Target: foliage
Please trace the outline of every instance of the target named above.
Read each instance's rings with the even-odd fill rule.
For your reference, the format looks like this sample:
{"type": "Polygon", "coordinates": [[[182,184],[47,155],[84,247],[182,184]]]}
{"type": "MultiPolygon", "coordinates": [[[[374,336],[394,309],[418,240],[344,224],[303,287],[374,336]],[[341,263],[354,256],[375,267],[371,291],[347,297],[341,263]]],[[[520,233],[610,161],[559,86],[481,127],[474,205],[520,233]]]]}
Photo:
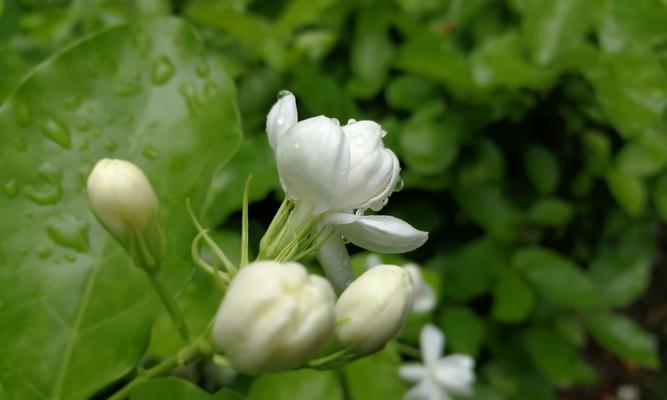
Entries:
{"type": "MultiPolygon", "coordinates": [[[[426,246],[408,257],[425,266],[439,293],[438,309],[409,323],[400,340],[416,346],[415,325],[431,319],[445,330],[451,350],[477,356],[479,382],[473,399],[556,399],[560,389],[592,384],[601,378],[586,354],[600,347],[622,360],[653,372],[662,368],[655,337],[625,312],[647,290],[658,255],[658,230],[667,217],[667,6],[662,0],[394,0],[187,1],[141,0],[136,2],[0,0],[0,208],[2,212],[0,255],[0,398],[104,398],[106,389],[141,364],[173,353],[180,343],[140,273],[94,222],[85,205],[85,177],[96,159],[107,156],[130,158],[146,171],[161,198],[171,240],[167,278],[197,330],[202,330],[219,297],[201,275],[193,275],[187,247],[194,234],[183,204],[189,198],[207,226],[220,228],[215,237],[223,247],[239,242],[227,229],[236,229],[246,175],[251,174],[251,222],[257,240],[278,205],[271,196],[280,188],[264,133],[265,115],[279,90],[288,88],[296,94],[303,117],[317,115],[382,121],[386,144],[401,158],[405,188],[391,197],[390,212],[431,233],[426,246]],[[240,144],[240,120],[245,137],[240,144]]],[[[249,398],[399,398],[405,387],[397,378],[398,348],[390,345],[385,351],[332,372],[296,371],[280,375],[236,379],[231,388],[249,398]],[[390,392],[377,382],[390,382],[390,392]]],[[[230,390],[209,395],[182,380],[167,377],[137,387],[131,398],[152,398],[168,392],[172,399],[237,398],[230,390]]]]}

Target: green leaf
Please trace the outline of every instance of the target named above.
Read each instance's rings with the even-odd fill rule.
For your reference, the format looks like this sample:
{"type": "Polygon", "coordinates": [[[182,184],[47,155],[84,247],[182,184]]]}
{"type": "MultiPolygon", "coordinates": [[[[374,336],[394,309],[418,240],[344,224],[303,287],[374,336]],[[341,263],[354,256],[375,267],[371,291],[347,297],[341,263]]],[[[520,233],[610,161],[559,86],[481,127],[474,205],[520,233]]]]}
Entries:
{"type": "Polygon", "coordinates": [[[467,307],[450,306],[442,309],[440,313],[439,324],[442,328],[447,340],[447,345],[452,353],[462,353],[470,355],[474,358],[477,356],[484,341],[484,322],[477,314],[467,307]]]}
{"type": "Polygon", "coordinates": [[[595,340],[603,346],[624,359],[633,361],[644,367],[657,370],[660,365],[657,348],[657,343],[655,338],[650,334],[640,328],[634,321],[620,314],[606,313],[600,313],[587,316],[586,321],[588,327],[595,340]]]}
{"type": "Polygon", "coordinates": [[[606,51],[613,52],[636,47],[652,47],[664,42],[667,38],[667,5],[659,0],[612,0],[604,2],[603,15],[600,19],[600,25],[598,29],[598,35],[601,45],[606,51]]]}
{"type": "Polygon", "coordinates": [[[530,50],[534,62],[543,66],[565,61],[568,54],[584,41],[585,36],[590,29],[596,7],[596,2],[587,0],[519,0],[522,17],[521,24],[524,41],[530,50]]]}
{"type": "Polygon", "coordinates": [[[630,304],[643,294],[650,282],[651,268],[654,258],[652,254],[642,251],[629,254],[613,250],[597,257],[593,261],[590,268],[592,277],[600,289],[604,304],[613,307],[625,306],[630,304]]]}
{"type": "Polygon", "coordinates": [[[577,308],[585,308],[597,304],[598,298],[598,291],[590,279],[574,262],[553,251],[538,247],[531,247],[517,250],[512,259],[512,266],[526,277],[543,296],[557,304],[568,307],[577,308]]]}
{"type": "Polygon", "coordinates": [[[442,261],[443,265],[440,270],[442,271],[443,292],[447,296],[459,300],[469,300],[488,291],[495,272],[504,268],[506,256],[505,247],[491,239],[480,239],[466,244],[458,248],[456,252],[442,261]]]}
{"type": "Polygon", "coordinates": [[[509,31],[501,35],[492,37],[475,50],[471,58],[472,66],[472,73],[476,84],[485,88],[494,88],[501,87],[515,89],[523,87],[534,88],[542,88],[551,84],[556,76],[553,70],[545,69],[537,67],[524,58],[522,44],[518,33],[514,31],[509,31]]]}
{"type": "Polygon", "coordinates": [[[11,398],[44,398],[83,399],[130,371],[144,352],[154,315],[161,309],[143,271],[133,267],[127,255],[94,219],[87,206],[85,183],[87,175],[98,158],[115,157],[133,161],[145,171],[160,198],[168,239],[168,253],[163,269],[172,287],[180,286],[189,270],[188,245],[194,232],[183,205],[189,197],[197,207],[202,201],[206,186],[215,169],[236,151],[241,137],[233,83],[217,65],[205,58],[200,40],[188,25],[176,19],[156,19],[144,25],[118,26],[68,48],[35,70],[0,111],[0,141],[9,145],[0,146],[0,181],[5,189],[0,198],[0,208],[6,216],[0,228],[0,303],[5,306],[0,310],[0,379],[11,398]]]}
{"type": "Polygon", "coordinates": [[[646,190],[643,181],[639,178],[633,176],[617,169],[610,169],[606,174],[606,179],[609,190],[616,200],[619,205],[631,216],[638,216],[644,211],[646,204],[646,190]]]}
{"type": "MultiPolygon", "coordinates": [[[[637,143],[628,143],[622,148],[616,157],[615,161],[617,170],[635,177],[644,177],[652,175],[661,170],[667,162],[667,152],[664,151],[653,142],[649,144],[637,143]]],[[[663,137],[662,142],[666,142],[663,137]]]]}
{"type": "Polygon", "coordinates": [[[658,215],[662,221],[667,221],[667,174],[663,174],[663,175],[659,177],[655,184],[654,188],[652,192],[652,200],[658,215]]]}
{"type": "Polygon", "coordinates": [[[480,184],[462,185],[455,188],[453,193],[458,206],[462,208],[466,216],[476,223],[482,226],[487,232],[491,236],[500,240],[510,240],[517,233],[516,228],[519,222],[520,213],[516,207],[504,194],[501,188],[495,184],[485,184],[480,184]]]}
{"type": "Polygon", "coordinates": [[[310,400],[314,399],[323,400],[343,400],[343,391],[339,381],[335,373],[332,370],[322,371],[303,369],[282,373],[262,375],[254,380],[250,387],[248,395],[248,400],[310,400]]]}
{"type": "Polygon", "coordinates": [[[595,378],[595,372],[581,360],[577,353],[577,349],[562,337],[545,327],[535,326],[526,331],[523,335],[523,340],[528,353],[532,361],[541,372],[553,383],[560,386],[568,386],[577,383],[592,383],[595,378]]]}
{"type": "Polygon", "coordinates": [[[507,270],[502,272],[494,289],[494,301],[492,310],[492,314],[495,319],[506,322],[516,322],[521,321],[527,318],[533,308],[534,302],[534,295],[530,288],[511,270],[507,270]]]}
{"type": "Polygon", "coordinates": [[[458,123],[450,119],[441,120],[436,118],[433,114],[442,110],[442,105],[435,103],[425,108],[415,115],[404,125],[400,135],[401,153],[406,165],[411,169],[421,174],[432,175],[444,171],[456,158],[458,154],[458,139],[460,132],[460,127],[458,123]]]}
{"type": "Polygon", "coordinates": [[[249,203],[265,198],[272,191],[280,187],[272,149],[265,134],[245,138],[238,153],[225,167],[218,170],[211,183],[203,209],[203,222],[211,227],[223,222],[229,215],[241,209],[243,198],[243,187],[248,176],[252,175],[249,193],[249,203]]]}
{"type": "Polygon", "coordinates": [[[606,115],[620,134],[626,138],[639,136],[661,124],[667,105],[667,74],[664,68],[656,57],[643,51],[624,51],[617,53],[609,54],[603,53],[597,54],[595,62],[590,62],[584,65],[584,73],[594,88],[598,100],[602,106],[606,115]]]}
{"type": "Polygon", "coordinates": [[[398,372],[401,359],[393,346],[387,346],[384,350],[346,365],[343,370],[350,400],[356,400],[379,399],[388,400],[398,400],[402,399],[405,392],[405,387],[400,378],[398,372]]]}
{"type": "Polygon", "coordinates": [[[430,80],[417,75],[408,74],[404,74],[398,76],[389,82],[385,90],[385,97],[388,104],[393,108],[411,111],[417,111],[425,104],[429,102],[432,98],[437,96],[437,91],[433,86],[430,80]]]}
{"type": "Polygon", "coordinates": [[[572,205],[570,203],[558,198],[543,198],[534,203],[528,211],[528,217],[530,221],[536,224],[544,226],[562,226],[568,224],[574,212],[572,205]]]}
{"type": "Polygon", "coordinates": [[[385,15],[387,8],[378,6],[365,8],[357,14],[355,38],[351,45],[350,68],[354,77],[349,86],[351,93],[363,99],[373,98],[382,88],[387,78],[391,62],[394,56],[394,46],[388,35],[388,19],[385,15]]]}
{"type": "Polygon", "coordinates": [[[132,390],[130,396],[130,400],[150,400],[159,399],[182,400],[244,400],[242,396],[228,389],[224,389],[214,395],[207,392],[190,382],[185,380],[171,377],[153,379],[142,383],[132,390]]]}
{"type": "Polygon", "coordinates": [[[558,161],[555,155],[548,149],[541,146],[533,145],[528,148],[524,155],[524,167],[529,178],[538,191],[543,194],[548,194],[553,192],[557,187],[560,180],[560,169],[558,161]]]}

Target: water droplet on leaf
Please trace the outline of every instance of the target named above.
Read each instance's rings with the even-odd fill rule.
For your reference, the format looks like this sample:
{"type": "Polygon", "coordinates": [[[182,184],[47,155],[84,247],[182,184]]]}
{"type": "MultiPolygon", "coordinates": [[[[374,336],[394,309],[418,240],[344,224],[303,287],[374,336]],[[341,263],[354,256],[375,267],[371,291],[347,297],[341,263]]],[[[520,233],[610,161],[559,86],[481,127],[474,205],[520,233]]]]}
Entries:
{"type": "Polygon", "coordinates": [[[31,115],[30,108],[25,104],[20,103],[15,106],[14,112],[16,121],[19,126],[24,127],[28,126],[31,122],[31,115]]]}
{"type": "Polygon", "coordinates": [[[207,81],[205,84],[204,89],[204,96],[206,99],[210,99],[214,97],[218,94],[219,90],[215,82],[211,81],[207,81]]]}
{"type": "Polygon", "coordinates": [[[54,118],[48,118],[42,126],[42,133],[49,139],[60,146],[66,149],[71,149],[71,140],[70,133],[68,129],[63,123],[58,120],[54,118]]]}
{"type": "Polygon", "coordinates": [[[47,234],[56,244],[76,250],[83,253],[89,249],[89,240],[88,236],[89,230],[89,226],[87,222],[78,219],[70,215],[66,215],[55,220],[49,221],[46,226],[47,234]]]}
{"type": "Polygon", "coordinates": [[[52,251],[50,247],[45,246],[41,246],[37,248],[36,253],[39,258],[44,259],[48,258],[52,253],[52,251]]]}
{"type": "Polygon", "coordinates": [[[2,189],[5,194],[10,197],[15,197],[18,191],[18,184],[16,180],[12,179],[6,182],[5,182],[2,189]]]}
{"type": "Polygon", "coordinates": [[[148,145],[143,148],[142,154],[149,159],[154,160],[158,158],[160,153],[158,149],[150,145],[148,145]]]}
{"type": "Polygon", "coordinates": [[[151,76],[152,82],[156,85],[162,85],[166,83],[173,77],[175,70],[174,64],[172,62],[166,55],[160,55],[153,63],[151,71],[151,76]]]}
{"type": "Polygon", "coordinates": [[[135,95],[140,92],[142,88],[140,84],[136,82],[128,81],[124,81],[126,82],[121,82],[117,84],[114,90],[114,93],[120,96],[127,97],[135,95]]]}
{"type": "Polygon", "coordinates": [[[207,77],[209,73],[209,68],[205,63],[201,63],[196,66],[196,73],[198,77],[203,78],[207,77]]]}
{"type": "Polygon", "coordinates": [[[87,131],[90,129],[91,125],[90,121],[83,119],[78,123],[77,128],[78,129],[81,131],[87,131]]]}
{"type": "Polygon", "coordinates": [[[189,83],[184,83],[179,86],[179,93],[184,97],[188,110],[193,114],[197,114],[201,106],[199,100],[197,99],[195,87],[189,83]]]}
{"type": "Polygon", "coordinates": [[[116,141],[112,140],[108,140],[105,144],[105,149],[110,152],[111,152],[115,151],[118,147],[118,143],[116,141]]]}
{"type": "Polygon", "coordinates": [[[81,103],[81,99],[78,95],[74,95],[69,97],[65,100],[64,105],[65,109],[69,111],[76,111],[79,107],[81,103]]]}
{"type": "Polygon", "coordinates": [[[57,203],[62,198],[62,188],[61,186],[62,174],[56,170],[49,164],[44,164],[37,173],[38,177],[41,182],[40,184],[27,186],[25,191],[27,196],[35,203],[41,205],[49,205],[57,203]]]}

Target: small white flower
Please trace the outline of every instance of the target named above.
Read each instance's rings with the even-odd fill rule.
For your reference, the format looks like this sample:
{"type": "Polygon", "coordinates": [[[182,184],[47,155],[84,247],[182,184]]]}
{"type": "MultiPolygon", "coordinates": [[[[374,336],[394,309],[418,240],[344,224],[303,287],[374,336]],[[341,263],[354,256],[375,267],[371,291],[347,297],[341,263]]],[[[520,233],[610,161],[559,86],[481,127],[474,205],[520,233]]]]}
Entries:
{"type": "Polygon", "coordinates": [[[338,300],[335,307],[337,325],[336,330],[336,336],[341,344],[359,355],[369,354],[380,349],[400,331],[411,311],[413,299],[413,287],[410,274],[402,268],[394,265],[380,265],[365,272],[347,287],[338,300]]]}
{"type": "Polygon", "coordinates": [[[156,195],[150,183],[144,173],[135,165],[128,161],[117,159],[101,159],[94,167],[87,180],[87,190],[90,207],[97,219],[126,249],[133,258],[136,264],[141,267],[154,267],[159,264],[164,254],[164,241],[161,221],[159,215],[159,203],[156,195]]]}
{"type": "Polygon", "coordinates": [[[413,313],[424,313],[432,311],[436,305],[436,297],[433,288],[424,280],[420,267],[412,262],[403,266],[411,275],[414,287],[414,296],[413,313]]]}
{"type": "MultiPolygon", "coordinates": [[[[267,116],[266,128],[270,143],[274,149],[281,183],[287,195],[296,204],[294,221],[306,222],[302,214],[323,215],[323,225],[329,229],[330,238],[319,248],[318,257],[328,276],[339,290],[346,287],[353,278],[348,255],[342,237],[358,246],[373,251],[387,253],[403,253],[420,247],[428,239],[428,234],[395,217],[380,215],[363,216],[366,209],[370,208],[377,211],[383,207],[399,181],[400,166],[395,154],[384,146],[382,139],[384,133],[379,125],[372,121],[351,121],[342,128],[336,120],[321,115],[298,122],[296,100],[291,93],[284,91],[267,116]]],[[[298,231],[302,226],[293,226],[292,231],[298,231]]]]}
{"type": "Polygon", "coordinates": [[[451,395],[463,395],[470,394],[475,380],[474,367],[474,359],[466,355],[456,354],[443,357],[445,342],[445,336],[435,325],[427,324],[422,329],[420,336],[420,342],[423,364],[414,363],[404,364],[400,369],[400,374],[403,379],[417,384],[405,394],[404,400],[448,400],[452,399],[451,395]]]}
{"type": "Polygon", "coordinates": [[[302,265],[294,262],[280,263],[273,261],[260,261],[252,263],[241,269],[232,281],[216,315],[213,328],[213,341],[229,358],[233,366],[241,371],[252,374],[287,370],[301,365],[319,347],[330,337],[333,331],[335,318],[334,309],[335,295],[328,281],[316,275],[310,275],[302,265]]]}

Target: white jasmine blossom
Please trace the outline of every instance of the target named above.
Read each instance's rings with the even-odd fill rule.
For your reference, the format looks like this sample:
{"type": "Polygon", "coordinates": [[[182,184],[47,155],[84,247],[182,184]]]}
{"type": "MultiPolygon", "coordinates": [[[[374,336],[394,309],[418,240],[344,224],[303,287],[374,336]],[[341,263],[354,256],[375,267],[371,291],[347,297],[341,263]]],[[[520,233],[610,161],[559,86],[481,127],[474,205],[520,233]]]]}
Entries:
{"type": "Polygon", "coordinates": [[[443,357],[445,342],[445,336],[435,325],[427,324],[422,329],[420,336],[420,344],[423,364],[413,363],[404,364],[400,369],[400,376],[407,381],[417,383],[404,395],[404,400],[450,400],[452,395],[463,395],[470,394],[475,380],[474,367],[474,359],[466,355],[456,354],[443,357]]]}
{"type": "Polygon", "coordinates": [[[229,358],[233,366],[241,371],[252,374],[280,371],[297,367],[306,361],[309,356],[331,336],[334,326],[334,307],[335,295],[327,280],[315,275],[310,275],[302,265],[294,262],[280,263],[273,261],[260,261],[252,263],[241,269],[232,281],[216,315],[213,328],[213,341],[229,358]]]}
{"type": "Polygon", "coordinates": [[[87,190],[90,207],[93,213],[99,221],[126,249],[133,258],[136,265],[145,268],[152,268],[158,266],[164,255],[164,241],[157,197],[150,183],[144,173],[135,165],[128,161],[117,159],[101,159],[94,167],[87,180],[87,190]]]}
{"type": "Polygon", "coordinates": [[[359,355],[369,354],[380,349],[400,331],[412,309],[413,295],[413,287],[410,274],[402,268],[394,265],[380,265],[365,272],[347,287],[338,300],[335,307],[337,325],[336,330],[336,335],[341,345],[359,355]]]}
{"type": "Polygon", "coordinates": [[[329,239],[319,248],[318,258],[325,271],[338,290],[344,289],[353,279],[349,259],[342,237],[358,246],[373,251],[388,253],[401,253],[416,249],[427,240],[428,234],[395,217],[376,215],[364,216],[365,209],[381,210],[399,182],[400,166],[395,154],[384,146],[382,139],[384,132],[378,124],[372,121],[351,121],[342,128],[337,120],[321,116],[314,117],[298,122],[295,97],[285,90],[268,114],[266,127],[269,140],[275,151],[278,170],[285,193],[295,204],[291,230],[297,233],[308,220],[307,216],[322,216],[323,235],[329,239]]]}

